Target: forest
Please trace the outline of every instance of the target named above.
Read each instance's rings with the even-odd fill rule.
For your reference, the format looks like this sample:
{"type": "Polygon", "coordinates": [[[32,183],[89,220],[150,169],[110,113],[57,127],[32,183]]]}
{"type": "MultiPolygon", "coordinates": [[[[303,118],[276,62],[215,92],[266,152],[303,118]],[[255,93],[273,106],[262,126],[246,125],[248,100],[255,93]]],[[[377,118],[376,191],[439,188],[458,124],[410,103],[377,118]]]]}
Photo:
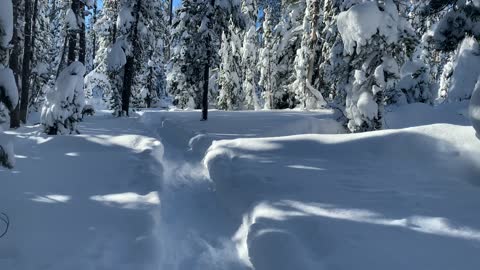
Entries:
{"type": "Polygon", "coordinates": [[[480,0],[0,0],[0,269],[15,270],[45,269],[50,270],[262,269],[479,269],[480,219],[477,214],[480,180],[480,0]]]}

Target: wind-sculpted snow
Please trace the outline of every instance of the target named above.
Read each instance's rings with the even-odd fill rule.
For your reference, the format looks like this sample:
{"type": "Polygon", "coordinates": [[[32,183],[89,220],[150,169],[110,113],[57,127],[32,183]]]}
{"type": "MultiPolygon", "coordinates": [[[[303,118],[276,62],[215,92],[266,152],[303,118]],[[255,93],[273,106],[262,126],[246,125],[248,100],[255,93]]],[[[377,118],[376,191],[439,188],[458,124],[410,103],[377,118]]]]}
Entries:
{"type": "Polygon", "coordinates": [[[222,205],[239,220],[238,230],[232,237],[239,257],[245,265],[257,269],[446,269],[454,268],[475,269],[480,265],[475,259],[480,241],[480,219],[474,214],[479,203],[478,190],[480,170],[480,144],[470,126],[434,125],[395,131],[386,131],[354,135],[305,135],[271,138],[223,140],[213,143],[206,155],[204,162],[222,205]]]}

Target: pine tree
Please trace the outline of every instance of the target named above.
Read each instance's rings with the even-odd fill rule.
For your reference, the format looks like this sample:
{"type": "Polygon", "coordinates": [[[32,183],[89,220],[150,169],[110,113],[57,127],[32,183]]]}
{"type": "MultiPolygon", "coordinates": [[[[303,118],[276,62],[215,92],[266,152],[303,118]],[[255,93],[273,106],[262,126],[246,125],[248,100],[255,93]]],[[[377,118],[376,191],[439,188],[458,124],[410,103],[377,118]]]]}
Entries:
{"type": "Polygon", "coordinates": [[[394,87],[399,78],[399,67],[404,59],[404,54],[413,50],[415,37],[414,33],[410,32],[411,28],[406,19],[400,16],[396,3],[390,0],[374,2],[368,2],[356,4],[346,11],[339,14],[337,24],[344,43],[344,51],[351,57],[350,64],[353,69],[350,74],[352,81],[347,89],[346,104],[346,115],[349,119],[348,128],[353,132],[360,132],[381,129],[383,125],[383,107],[385,103],[387,90],[394,87]],[[352,24],[362,27],[372,27],[367,22],[371,20],[375,22],[376,33],[364,29],[359,33],[351,33],[352,24]]]}
{"type": "Polygon", "coordinates": [[[225,110],[236,110],[243,109],[244,95],[242,90],[241,55],[241,42],[238,29],[237,30],[232,20],[230,20],[228,31],[224,31],[222,35],[222,43],[220,51],[221,62],[219,70],[219,78],[220,94],[218,102],[218,108],[225,110]]]}
{"type": "Polygon", "coordinates": [[[291,92],[295,92],[295,98],[301,108],[308,109],[316,109],[320,108],[326,104],[322,95],[318,90],[313,87],[313,82],[312,82],[319,44],[318,43],[317,29],[319,21],[320,7],[320,0],[307,0],[307,2],[303,25],[303,35],[301,43],[301,47],[297,50],[297,54],[295,60],[295,80],[291,86],[291,92]]]}
{"type": "Polygon", "coordinates": [[[260,110],[261,108],[259,97],[257,93],[257,87],[258,89],[257,80],[257,72],[256,68],[258,56],[258,39],[255,25],[251,25],[249,29],[244,36],[242,51],[243,84],[242,85],[245,97],[245,108],[248,109],[260,110]]]}
{"type": "Polygon", "coordinates": [[[276,103],[275,101],[277,86],[276,82],[277,72],[276,64],[277,60],[277,55],[274,49],[273,28],[273,22],[270,9],[266,9],[264,12],[264,19],[262,29],[263,33],[262,38],[263,45],[260,51],[259,60],[259,70],[260,76],[259,81],[259,85],[262,91],[262,96],[264,100],[264,107],[267,109],[274,109],[276,103]]]}

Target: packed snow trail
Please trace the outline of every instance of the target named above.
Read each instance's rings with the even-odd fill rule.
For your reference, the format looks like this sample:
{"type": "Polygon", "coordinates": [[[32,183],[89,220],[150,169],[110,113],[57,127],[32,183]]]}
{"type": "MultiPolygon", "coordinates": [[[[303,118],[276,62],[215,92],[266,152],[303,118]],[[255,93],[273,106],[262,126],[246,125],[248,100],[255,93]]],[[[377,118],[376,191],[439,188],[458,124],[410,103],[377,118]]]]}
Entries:
{"type": "Polygon", "coordinates": [[[101,115],[86,119],[81,125],[82,135],[74,136],[47,136],[39,134],[38,127],[25,127],[16,132],[15,150],[17,155],[17,165],[13,171],[0,169],[0,211],[7,213],[11,221],[10,229],[5,238],[0,239],[0,269],[11,270],[75,270],[104,269],[129,270],[134,269],[149,270],[157,269],[155,259],[156,242],[153,236],[154,220],[152,213],[158,210],[159,201],[158,192],[159,188],[158,177],[162,172],[161,166],[152,155],[161,156],[163,150],[159,142],[147,136],[143,127],[136,118],[116,118],[110,115],[101,115]]]}

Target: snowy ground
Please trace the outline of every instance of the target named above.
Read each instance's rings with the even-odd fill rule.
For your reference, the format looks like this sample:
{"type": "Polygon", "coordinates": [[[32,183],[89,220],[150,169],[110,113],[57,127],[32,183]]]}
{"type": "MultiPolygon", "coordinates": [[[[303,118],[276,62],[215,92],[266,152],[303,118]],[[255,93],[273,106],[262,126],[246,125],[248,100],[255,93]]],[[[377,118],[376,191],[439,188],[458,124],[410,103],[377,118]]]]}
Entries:
{"type": "Polygon", "coordinates": [[[361,134],[345,134],[330,111],[306,113],[293,111],[271,112],[211,112],[209,122],[199,122],[199,112],[170,112],[147,110],[130,119],[119,119],[103,114],[88,119],[81,127],[81,136],[53,137],[38,135],[36,127],[27,127],[15,132],[17,165],[14,171],[0,170],[0,211],[8,213],[12,222],[8,235],[0,241],[0,269],[16,270],[163,269],[424,269],[480,269],[480,216],[476,213],[480,200],[480,142],[465,117],[465,104],[450,104],[435,108],[417,104],[408,108],[391,108],[386,120],[390,130],[361,134]]]}

